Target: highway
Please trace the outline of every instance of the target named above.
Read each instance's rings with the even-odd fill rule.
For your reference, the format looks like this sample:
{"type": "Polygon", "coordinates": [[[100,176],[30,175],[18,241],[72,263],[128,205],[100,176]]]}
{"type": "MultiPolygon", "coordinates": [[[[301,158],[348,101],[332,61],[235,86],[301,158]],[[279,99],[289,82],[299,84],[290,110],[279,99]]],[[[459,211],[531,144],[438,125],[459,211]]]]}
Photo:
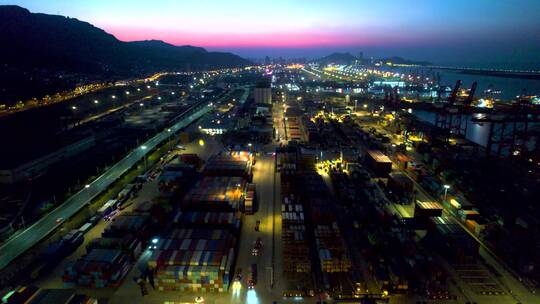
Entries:
{"type": "Polygon", "coordinates": [[[212,108],[208,101],[201,101],[177,117],[174,124],[169,128],[157,134],[146,142],[142,144],[140,148],[135,149],[91,183],[87,185],[81,190],[72,196],[59,206],[30,226],[16,234],[4,243],[0,248],[0,269],[5,267],[24,252],[36,244],[61,225],[64,220],[71,217],[113,183],[133,166],[160,144],[169,138],[174,133],[182,129],[205,114],[212,108]]]}

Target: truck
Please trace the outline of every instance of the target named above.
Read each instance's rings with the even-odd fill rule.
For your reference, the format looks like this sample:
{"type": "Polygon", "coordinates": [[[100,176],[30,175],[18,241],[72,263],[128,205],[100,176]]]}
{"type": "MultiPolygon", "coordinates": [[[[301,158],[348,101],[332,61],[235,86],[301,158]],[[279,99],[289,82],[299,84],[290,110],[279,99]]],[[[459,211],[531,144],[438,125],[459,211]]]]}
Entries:
{"type": "Polygon", "coordinates": [[[252,264],[250,268],[250,272],[249,273],[247,282],[248,286],[248,289],[254,289],[256,284],[257,284],[257,264],[252,264]]]}
{"type": "Polygon", "coordinates": [[[118,204],[121,205],[124,203],[132,197],[135,189],[135,185],[133,184],[127,184],[122,191],[119,192],[117,196],[118,204]]]}
{"type": "Polygon", "coordinates": [[[252,255],[255,256],[259,256],[261,252],[263,244],[262,245],[262,240],[260,237],[255,241],[254,246],[252,250],[252,255]]]}
{"type": "Polygon", "coordinates": [[[113,199],[106,202],[97,212],[101,217],[107,220],[112,212],[117,209],[118,204],[118,200],[113,199]]]}

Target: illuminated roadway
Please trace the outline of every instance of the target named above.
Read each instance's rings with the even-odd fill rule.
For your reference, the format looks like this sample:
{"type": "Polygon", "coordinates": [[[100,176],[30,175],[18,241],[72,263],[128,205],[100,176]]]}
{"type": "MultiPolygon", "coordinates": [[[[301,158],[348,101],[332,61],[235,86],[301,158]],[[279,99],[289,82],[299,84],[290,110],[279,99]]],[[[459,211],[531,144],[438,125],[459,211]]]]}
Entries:
{"type": "Polygon", "coordinates": [[[0,269],[4,268],[16,258],[36,244],[62,224],[63,221],[71,217],[114,182],[151,151],[161,143],[167,139],[176,132],[182,129],[208,112],[211,108],[208,101],[202,101],[195,105],[190,109],[178,116],[175,120],[175,124],[169,128],[157,134],[142,145],[146,149],[137,148],[130,153],[91,183],[68,199],[55,209],[24,230],[16,234],[4,243],[0,248],[0,269]]]}

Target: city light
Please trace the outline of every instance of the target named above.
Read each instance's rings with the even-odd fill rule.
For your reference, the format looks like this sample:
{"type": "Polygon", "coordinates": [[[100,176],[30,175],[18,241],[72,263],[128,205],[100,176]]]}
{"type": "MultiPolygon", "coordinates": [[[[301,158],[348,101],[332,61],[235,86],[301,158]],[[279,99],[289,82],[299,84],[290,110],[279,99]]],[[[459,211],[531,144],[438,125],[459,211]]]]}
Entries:
{"type": "Polygon", "coordinates": [[[241,292],[242,286],[241,282],[237,281],[234,281],[232,285],[233,293],[235,294],[239,294],[241,292]]]}
{"type": "Polygon", "coordinates": [[[94,100],[94,103],[97,104],[100,102],[98,100],[94,100]]]}
{"type": "Polygon", "coordinates": [[[253,289],[251,289],[247,291],[246,299],[246,303],[249,304],[259,304],[259,299],[258,299],[256,291],[253,289]]]}

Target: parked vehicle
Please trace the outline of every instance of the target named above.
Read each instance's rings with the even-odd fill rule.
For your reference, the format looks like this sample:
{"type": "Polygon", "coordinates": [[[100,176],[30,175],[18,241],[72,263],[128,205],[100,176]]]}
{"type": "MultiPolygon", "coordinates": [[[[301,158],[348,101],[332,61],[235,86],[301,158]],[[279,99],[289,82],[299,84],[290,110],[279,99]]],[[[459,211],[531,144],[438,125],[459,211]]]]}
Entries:
{"type": "Polygon", "coordinates": [[[255,243],[252,251],[252,255],[255,256],[259,256],[261,252],[263,244],[262,243],[262,239],[260,238],[258,238],[255,243]]]}

